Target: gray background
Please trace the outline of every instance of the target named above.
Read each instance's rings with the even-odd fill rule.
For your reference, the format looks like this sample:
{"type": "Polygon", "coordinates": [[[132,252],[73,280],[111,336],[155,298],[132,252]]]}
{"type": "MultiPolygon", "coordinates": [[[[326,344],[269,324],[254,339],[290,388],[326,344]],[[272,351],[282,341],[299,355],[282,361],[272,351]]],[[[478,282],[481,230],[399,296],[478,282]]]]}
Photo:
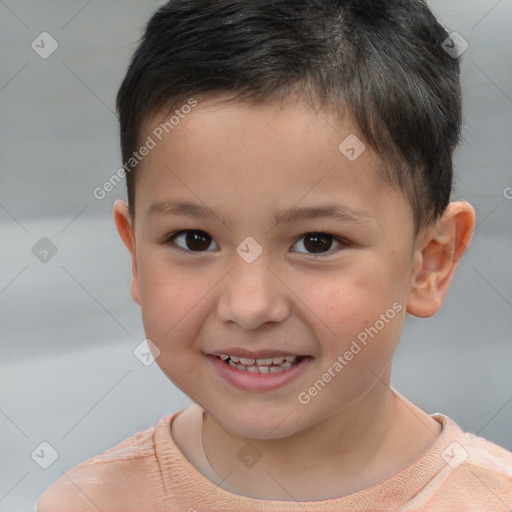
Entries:
{"type": "MultiPolygon", "coordinates": [[[[129,296],[129,257],[117,234],[111,215],[114,199],[125,196],[124,183],[99,202],[91,194],[121,166],[113,101],[123,73],[147,18],[161,1],[65,0],[0,0],[1,65],[0,70],[0,349],[0,511],[31,510],[38,496],[62,473],[191,402],[168,381],[155,364],[145,367],[132,352],[144,338],[140,312],[129,296]],[[44,60],[30,47],[33,40],[45,30],[58,41],[57,51],[44,60]],[[58,452],[58,459],[45,471],[30,456],[44,440],[58,452]],[[44,237],[49,238],[58,251],[44,263],[31,250],[44,237]]],[[[476,209],[478,224],[471,247],[461,263],[442,311],[431,320],[408,318],[396,358],[392,386],[430,413],[442,411],[464,427],[512,450],[512,345],[511,340],[512,318],[512,202],[503,191],[512,186],[512,63],[512,0],[434,0],[430,5],[450,32],[457,31],[470,43],[462,61],[465,110],[464,139],[456,158],[457,177],[455,199],[468,199],[476,209]]],[[[37,449],[39,463],[48,462],[49,450],[37,449]]]]}

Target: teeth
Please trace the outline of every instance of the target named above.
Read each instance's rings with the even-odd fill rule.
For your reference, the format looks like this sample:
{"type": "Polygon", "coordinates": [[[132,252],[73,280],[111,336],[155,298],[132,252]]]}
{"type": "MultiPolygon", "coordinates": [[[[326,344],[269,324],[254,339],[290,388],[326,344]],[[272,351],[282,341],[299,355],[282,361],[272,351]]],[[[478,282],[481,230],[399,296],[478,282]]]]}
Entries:
{"type": "Polygon", "coordinates": [[[230,366],[242,371],[248,371],[252,373],[276,373],[292,367],[297,361],[297,356],[278,356],[270,358],[253,359],[249,358],[240,358],[236,356],[231,356],[226,354],[222,354],[219,356],[222,361],[227,361],[230,366]]]}
{"type": "Polygon", "coordinates": [[[266,359],[256,359],[256,364],[259,365],[263,365],[267,366],[273,363],[273,358],[268,358],[266,359]]]}

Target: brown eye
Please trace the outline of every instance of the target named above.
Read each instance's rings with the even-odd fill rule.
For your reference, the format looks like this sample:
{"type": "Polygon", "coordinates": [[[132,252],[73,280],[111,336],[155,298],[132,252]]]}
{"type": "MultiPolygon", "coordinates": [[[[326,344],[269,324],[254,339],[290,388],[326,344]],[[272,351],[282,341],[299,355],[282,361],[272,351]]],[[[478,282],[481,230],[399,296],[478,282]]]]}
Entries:
{"type": "MultiPolygon", "coordinates": [[[[333,236],[325,233],[307,233],[296,243],[300,244],[306,249],[307,253],[317,254],[321,254],[329,251],[335,241],[342,246],[341,242],[337,241],[333,236]],[[300,242],[303,238],[304,242],[300,242]]],[[[296,251],[299,252],[304,252],[302,251],[296,251]]]]}
{"type": "Polygon", "coordinates": [[[168,239],[169,243],[171,241],[183,249],[183,252],[202,252],[207,250],[210,246],[212,242],[212,238],[205,232],[196,230],[185,230],[175,234],[168,239]],[[175,241],[181,239],[184,247],[175,241]]]}

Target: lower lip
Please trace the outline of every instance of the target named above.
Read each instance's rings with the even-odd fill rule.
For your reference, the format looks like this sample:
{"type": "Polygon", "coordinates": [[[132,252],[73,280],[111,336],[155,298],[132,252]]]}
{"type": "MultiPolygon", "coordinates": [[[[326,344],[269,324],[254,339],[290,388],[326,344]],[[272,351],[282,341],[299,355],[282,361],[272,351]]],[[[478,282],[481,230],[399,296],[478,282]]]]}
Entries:
{"type": "Polygon", "coordinates": [[[285,370],[273,373],[255,373],[234,368],[219,358],[215,356],[208,355],[207,357],[218,374],[226,381],[233,386],[242,390],[256,392],[274,390],[281,387],[299,377],[306,369],[312,359],[311,357],[304,357],[300,362],[285,370]]]}

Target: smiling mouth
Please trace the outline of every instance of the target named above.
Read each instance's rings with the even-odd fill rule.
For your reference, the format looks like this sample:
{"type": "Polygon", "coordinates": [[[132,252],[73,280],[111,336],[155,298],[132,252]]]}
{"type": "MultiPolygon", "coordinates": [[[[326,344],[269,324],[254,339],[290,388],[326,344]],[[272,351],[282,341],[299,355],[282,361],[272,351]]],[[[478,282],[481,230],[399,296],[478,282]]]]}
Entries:
{"type": "Polygon", "coordinates": [[[217,357],[230,366],[238,370],[254,373],[277,373],[287,370],[301,362],[306,356],[278,356],[270,358],[260,359],[241,358],[236,356],[222,354],[217,357]]]}

